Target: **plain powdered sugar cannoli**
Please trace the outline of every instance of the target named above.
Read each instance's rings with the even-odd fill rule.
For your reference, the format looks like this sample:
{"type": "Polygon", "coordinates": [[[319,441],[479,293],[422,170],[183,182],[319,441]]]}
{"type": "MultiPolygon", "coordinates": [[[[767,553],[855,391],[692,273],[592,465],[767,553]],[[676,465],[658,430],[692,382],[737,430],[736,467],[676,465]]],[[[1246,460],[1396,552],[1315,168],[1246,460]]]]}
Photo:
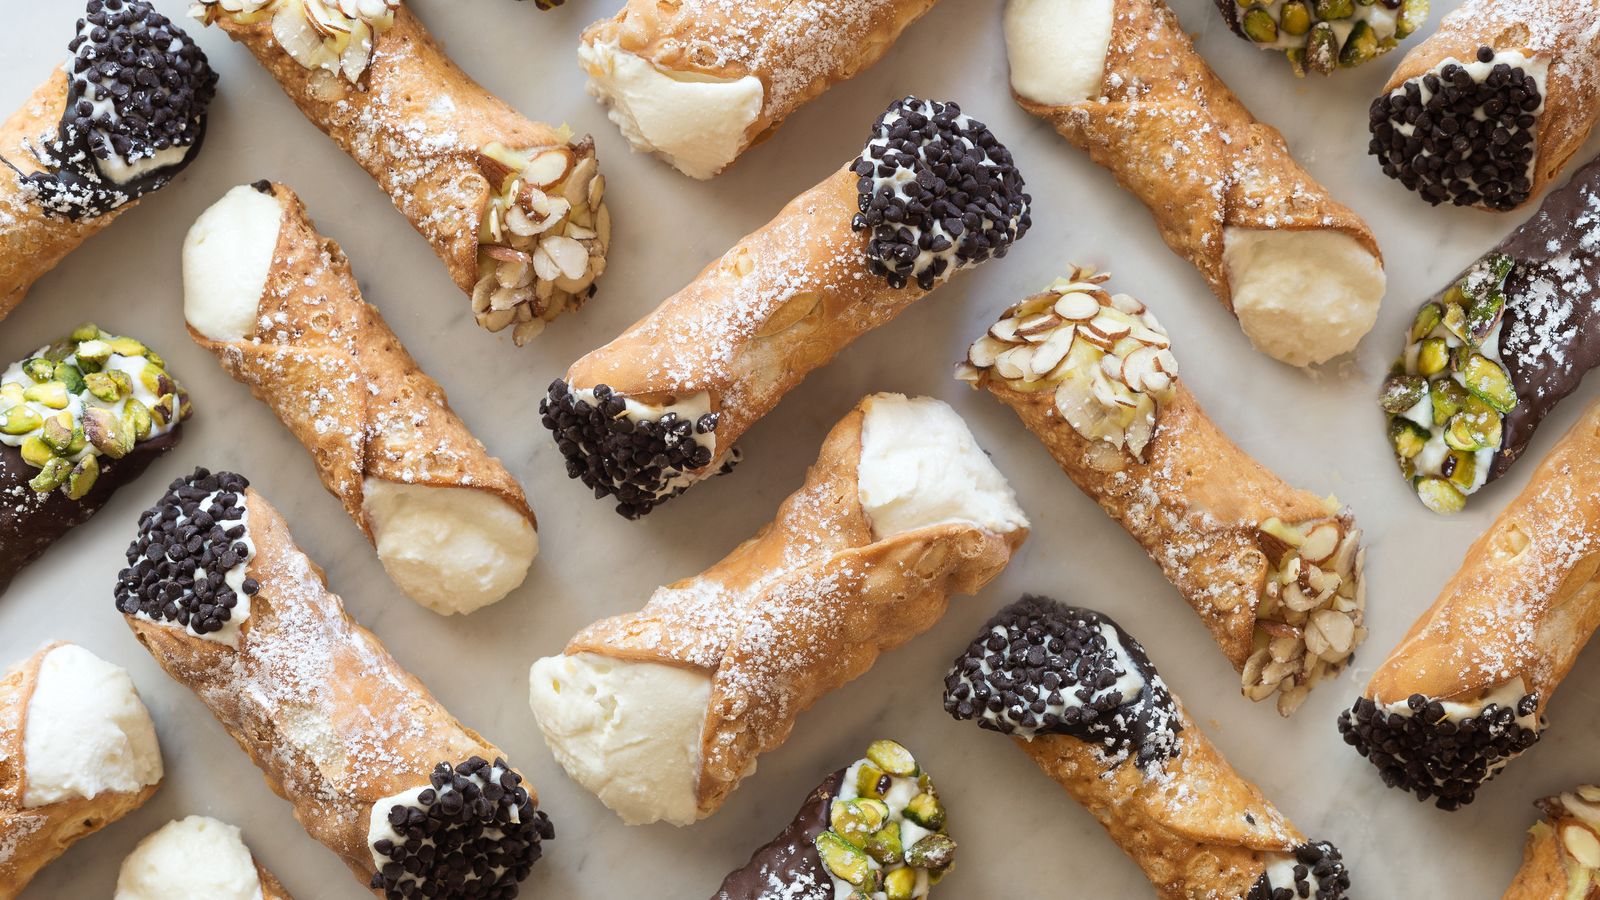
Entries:
{"type": "Polygon", "coordinates": [[[1249,782],[1233,770],[1169,690],[1141,645],[1104,614],[1027,596],[994,616],[945,677],[944,708],[954,717],[1012,737],[1014,742],[1102,824],[1119,847],[1142,868],[1162,899],[1237,898],[1241,900],[1337,899],[1346,897],[1351,883],[1338,849],[1326,842],[1308,840],[1249,782]]]}
{"type": "Polygon", "coordinates": [[[271,790],[290,803],[306,832],[332,850],[361,881],[389,900],[418,896],[513,896],[554,834],[549,821],[502,751],[452,717],[416,678],[399,666],[374,635],[347,616],[341,599],[327,589],[321,570],[298,548],[281,516],[238,475],[201,470],[175,481],[161,501],[143,515],[115,591],[116,606],[139,641],[170,676],[193,691],[261,770],[271,790]]]}
{"type": "Polygon", "coordinates": [[[933,7],[935,0],[759,0],[683,0],[669,4],[648,0],[631,0],[612,18],[593,23],[583,34],[578,52],[592,93],[609,107],[609,115],[637,151],[653,152],[685,174],[702,179],[714,177],[750,147],[770,137],[786,117],[839,82],[852,78],[879,60],[906,28],[933,7]]]}
{"type": "Polygon", "coordinates": [[[218,80],[192,39],[144,0],[90,0],[68,48],[71,55],[0,127],[0,320],[23,300],[30,286],[72,251],[144,196],[168,184],[199,152],[205,132],[207,110],[218,80]]]}
{"type": "Polygon", "coordinates": [[[26,567],[67,533],[96,514],[121,487],[137,479],[153,463],[176,445],[192,409],[187,393],[166,371],[163,358],[135,338],[107,333],[88,323],[0,371],[0,593],[26,567]]]}
{"type": "Polygon", "coordinates": [[[972,345],[957,377],[989,392],[1013,409],[1077,486],[1095,501],[1139,542],[1201,618],[1242,678],[1242,692],[1253,701],[1276,695],[1279,712],[1292,713],[1317,683],[1339,674],[1365,636],[1364,550],[1352,514],[1332,501],[1289,486],[1234,444],[1207,416],[1179,378],[1167,333],[1140,300],[1103,289],[1108,276],[1080,266],[1043,292],[1007,309],[993,327],[972,345]]]}
{"type": "Polygon", "coordinates": [[[277,878],[255,859],[243,841],[238,828],[208,817],[192,816],[171,822],[144,838],[121,864],[113,900],[293,900],[277,878]]]}
{"type": "Polygon", "coordinates": [[[76,645],[54,642],[0,675],[0,900],[15,899],[35,874],[80,839],[136,810],[155,792],[164,774],[155,728],[127,672],[76,645]]]}
{"type": "Polygon", "coordinates": [[[1421,26],[1428,14],[1429,0],[1216,0],[1216,4],[1234,33],[1253,42],[1258,48],[1283,52],[1297,76],[1309,71],[1327,75],[1340,68],[1354,68],[1389,52],[1421,26]]]}
{"type": "Polygon", "coordinates": [[[748,863],[728,875],[710,900],[832,900],[840,896],[878,900],[915,900],[926,897],[955,863],[957,845],[947,832],[947,815],[931,777],[904,746],[890,740],[873,741],[864,757],[830,775],[809,795],[791,823],[771,841],[756,850],[748,863]]]}
{"type": "Polygon", "coordinates": [[[1600,338],[1594,324],[1600,320],[1600,161],[1590,161],[1566,185],[1548,194],[1537,213],[1420,308],[1407,333],[1404,348],[1382,388],[1381,405],[1389,417],[1389,437],[1402,473],[1426,505],[1441,514],[1461,510],[1470,495],[1506,473],[1523,453],[1542,421],[1600,361],[1600,338]]]}
{"type": "Polygon", "coordinates": [[[1600,6],[1588,0],[1468,0],[1444,18],[1437,32],[1408,53],[1370,108],[1371,154],[1379,159],[1383,172],[1435,205],[1444,202],[1498,211],[1513,209],[1545,190],[1585,141],[1600,114],[1600,6]]]}
{"type": "Polygon", "coordinates": [[[1572,791],[1542,799],[1537,804],[1546,817],[1532,826],[1525,843],[1523,863],[1502,900],[1597,900],[1600,896],[1600,785],[1583,785],[1572,791]]]}
{"type": "Polygon", "coordinates": [[[957,271],[1005,254],[1030,226],[1028,194],[1009,152],[985,125],[962,113],[955,104],[906,97],[878,118],[861,156],[791,202],[775,219],[737,244],[688,285],[607,345],[576,361],[563,381],[553,383],[540,409],[572,476],[601,496],[615,496],[620,514],[637,518],[706,477],[726,471],[738,459],[736,441],[804,378],[865,332],[884,324],[957,271]]]}
{"type": "Polygon", "coordinates": [[[531,121],[485,90],[451,61],[401,0],[194,0],[191,15],[219,27],[250,50],[312,123],[327,134],[378,182],[443,261],[456,285],[469,296],[477,323],[494,333],[511,326],[516,344],[524,344],[564,311],[576,309],[594,294],[593,282],[603,271],[612,228],[591,139],[575,139],[568,130],[531,121]]]}
{"type": "Polygon", "coordinates": [[[1600,552],[1600,404],[1585,412],[1530,477],[1529,483],[1467,552],[1461,567],[1373,676],[1360,699],[1338,721],[1345,740],[1378,768],[1385,782],[1450,811],[1473,801],[1478,789],[1541,737],[1547,704],[1600,623],[1600,552]]]}
{"type": "Polygon", "coordinates": [[[443,390],[418,367],[374,307],[364,302],[349,262],[336,242],[317,233],[298,197],[287,186],[265,182],[233,189],[195,222],[184,248],[185,312],[192,338],[215,355],[230,374],[266,402],[313,455],[321,479],[371,541],[391,578],[409,597],[439,613],[468,613],[498,600],[521,584],[538,550],[535,518],[518,483],[452,411],[443,390]]]}
{"type": "Polygon", "coordinates": [[[1197,268],[1255,346],[1275,359],[1298,366],[1321,363],[1352,350],[1374,323],[1386,283],[1379,248],[1369,228],[1352,210],[1337,202],[1291,156],[1280,133],[1255,119],[1203,60],[1163,0],[1007,0],[1006,29],[1013,95],[1024,109],[1050,122],[1069,142],[1084,150],[1149,208],[1167,245],[1197,268]],[[1065,44],[1050,38],[1065,32],[1074,36],[1065,44]]]}
{"type": "Polygon", "coordinates": [[[658,589],[642,611],[597,622],[571,639],[564,654],[539,660],[531,669],[531,704],[547,743],[566,771],[632,825],[663,820],[682,825],[710,816],[755,768],[757,755],[782,745],[803,709],[868,670],[880,655],[927,631],[942,616],[952,593],[975,593],[1001,571],[1027,534],[1027,522],[1010,488],[952,409],[937,400],[881,394],[867,397],[831,431],[804,485],[784,502],[774,521],[704,573],[658,589]]]}

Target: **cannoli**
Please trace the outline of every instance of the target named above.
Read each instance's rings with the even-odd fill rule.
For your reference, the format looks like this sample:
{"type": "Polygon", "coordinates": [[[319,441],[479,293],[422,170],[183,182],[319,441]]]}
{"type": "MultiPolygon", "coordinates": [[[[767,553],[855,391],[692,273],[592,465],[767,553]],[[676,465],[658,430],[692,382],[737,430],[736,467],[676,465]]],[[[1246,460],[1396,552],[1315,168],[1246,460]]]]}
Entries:
{"type": "Polygon", "coordinates": [[[1361,698],[1338,721],[1345,740],[1378,768],[1385,782],[1450,811],[1473,801],[1478,788],[1539,739],[1549,699],[1600,622],[1600,557],[1593,551],[1600,538],[1600,404],[1585,413],[1531,476],[1530,482],[1468,551],[1460,569],[1373,676],[1361,698]]]}
{"type": "Polygon", "coordinates": [[[1597,900],[1600,896],[1600,786],[1583,785],[1573,791],[1543,799],[1537,804],[1548,817],[1532,826],[1525,844],[1523,864],[1502,900],[1597,900]]]}
{"type": "Polygon", "coordinates": [[[993,617],[945,677],[944,706],[952,716],[1007,735],[1103,825],[1117,845],[1139,865],[1164,900],[1317,898],[1331,900],[1346,897],[1351,883],[1339,851],[1329,842],[1308,840],[1252,784],[1233,770],[1172,694],[1138,642],[1104,614],[1027,596],[993,617]]]}
{"type": "Polygon", "coordinates": [[[207,817],[193,816],[171,822],[144,838],[121,865],[113,900],[293,900],[279,881],[252,856],[237,827],[207,817]]]}
{"type": "Polygon", "coordinates": [[[729,6],[724,0],[694,0],[665,4],[650,0],[631,0],[612,18],[598,21],[583,32],[579,48],[580,61],[589,78],[589,92],[608,107],[610,117],[636,151],[654,153],[691,178],[710,179],[731,164],[746,150],[770,137],[787,117],[837,83],[850,79],[879,61],[904,30],[934,6],[935,0],[756,0],[729,6]]]}
{"type": "Polygon", "coordinates": [[[501,751],[451,716],[416,678],[400,667],[375,636],[348,617],[338,596],[328,591],[321,571],[297,546],[281,516],[238,475],[201,470],[174,482],[159,503],[144,514],[115,589],[115,602],[135,635],[170,676],[191,689],[259,767],[272,790],[289,803],[308,833],[338,855],[356,876],[382,897],[513,897],[553,834],[550,822],[501,751]]]}
{"type": "Polygon", "coordinates": [[[127,672],[80,647],[60,642],[48,645],[0,675],[0,900],[14,899],[43,867],[60,856],[75,842],[136,810],[154,794],[164,775],[155,727],[127,672]]]}
{"type": "Polygon", "coordinates": [[[120,487],[137,479],[153,462],[173,448],[181,437],[183,421],[193,413],[188,395],[165,370],[164,359],[136,339],[107,333],[89,323],[0,372],[0,593],[17,574],[65,534],[97,513],[120,487]]]}
{"type": "Polygon", "coordinates": [[[1438,31],[1408,53],[1370,108],[1371,154],[1379,159],[1383,172],[1434,205],[1444,202],[1502,212],[1520,206],[1551,183],[1584,142],[1600,114],[1600,5],[1562,0],[1468,0],[1443,18],[1438,31]]]}
{"type": "Polygon", "coordinates": [[[1468,496],[1505,474],[1522,454],[1540,423],[1600,360],[1600,343],[1589,336],[1600,307],[1590,298],[1600,284],[1600,234],[1593,213],[1600,205],[1600,160],[1581,168],[1569,183],[1547,195],[1538,212],[1421,308],[1407,332],[1405,345],[1382,389],[1380,403],[1389,417],[1388,434],[1402,473],[1428,507],[1443,514],[1461,510],[1468,496]]]}
{"type": "Polygon", "coordinates": [[[1013,409],[1075,483],[1135,538],[1199,615],[1242,678],[1242,692],[1253,701],[1277,695],[1277,707],[1285,716],[1297,708],[1314,685],[1341,672],[1364,637],[1364,549],[1351,512],[1334,502],[1291,487],[1239,448],[1211,421],[1179,378],[1166,331],[1139,299],[1105,290],[1106,274],[1078,266],[1043,292],[1007,309],[993,327],[973,344],[957,378],[985,389],[1013,409]]]}
{"type": "Polygon", "coordinates": [[[1260,48],[1284,52],[1295,75],[1302,76],[1308,71],[1329,75],[1338,68],[1355,68],[1392,50],[1426,21],[1430,0],[1214,0],[1232,30],[1260,48]]]}
{"type": "Polygon", "coordinates": [[[215,93],[217,77],[192,39],[145,0],[90,0],[68,47],[71,56],[0,127],[0,320],[6,317],[22,300],[33,283],[145,195],[163,188],[195,158],[204,139],[207,108],[215,93]]]}
{"type": "Polygon", "coordinates": [[[880,393],[866,398],[831,431],[803,487],[785,501],[773,522],[700,575],[658,589],[642,612],[603,620],[576,634],[562,655],[538,660],[531,669],[531,704],[547,743],[566,772],[632,825],[664,820],[684,826],[714,813],[743,778],[754,772],[757,756],[784,743],[798,715],[823,695],[866,672],[880,655],[926,631],[943,615],[951,592],[974,593],[1000,572],[1027,534],[1027,522],[1003,476],[993,466],[955,412],[938,400],[880,393]]]}
{"type": "Polygon", "coordinates": [[[748,863],[727,876],[712,900],[833,900],[837,897],[863,897],[875,900],[912,900],[929,896],[932,888],[954,865],[957,845],[947,832],[946,812],[931,778],[905,747],[891,740],[876,740],[869,746],[865,757],[827,777],[807,798],[792,822],[773,840],[755,851],[748,863]]]}
{"type": "Polygon", "coordinates": [[[562,312],[580,307],[594,292],[593,282],[604,269],[611,228],[591,139],[576,139],[568,130],[530,121],[476,83],[447,57],[401,0],[194,0],[193,16],[218,26],[255,55],[310,121],[330,137],[381,185],[393,202],[442,259],[456,285],[468,295],[478,324],[495,333],[511,326],[515,343],[522,345],[562,312]]]}
{"type": "Polygon", "coordinates": [[[1255,119],[1200,56],[1163,0],[1009,0],[1005,20],[1013,96],[1024,109],[1048,121],[1072,144],[1084,150],[1151,210],[1166,245],[1197,268],[1258,350],[1297,367],[1323,362],[1352,350],[1373,325],[1386,284],[1381,255],[1371,230],[1353,211],[1338,203],[1292,158],[1280,133],[1255,119]]]}
{"type": "Polygon", "coordinates": [[[541,404],[542,423],[552,431],[569,473],[601,496],[615,496],[619,514],[636,519],[705,477],[727,471],[737,459],[736,440],[811,371],[825,364],[860,334],[883,324],[956,271],[1004,254],[1029,228],[1029,198],[1009,152],[983,124],[963,114],[955,104],[906,98],[891,105],[875,124],[862,156],[790,203],[773,221],[741,241],[690,284],[609,344],[577,361],[541,404]]]}
{"type": "Polygon", "coordinates": [[[321,480],[372,542],[391,579],[411,598],[440,614],[467,613],[497,601],[521,584],[538,548],[535,518],[518,483],[455,416],[441,387],[421,371],[374,307],[364,302],[348,260],[336,242],[319,234],[298,197],[285,185],[263,182],[233,189],[198,219],[184,245],[185,312],[192,338],[215,355],[229,373],[268,405],[313,455],[321,480]]]}

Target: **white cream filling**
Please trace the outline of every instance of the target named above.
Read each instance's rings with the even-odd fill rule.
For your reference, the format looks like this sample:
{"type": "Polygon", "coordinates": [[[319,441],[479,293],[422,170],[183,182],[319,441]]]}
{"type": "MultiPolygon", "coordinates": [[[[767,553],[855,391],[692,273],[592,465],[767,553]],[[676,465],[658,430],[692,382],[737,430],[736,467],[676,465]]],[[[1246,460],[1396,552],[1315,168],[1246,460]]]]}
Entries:
{"type": "Polygon", "coordinates": [[[693,824],[699,817],[697,789],[702,733],[710,699],[711,679],[703,673],[661,664],[620,660],[590,652],[539,659],[530,671],[531,705],[548,747],[568,774],[631,825],[665,821],[678,825],[693,824]]]}
{"type": "Polygon", "coordinates": [[[1045,105],[1068,105],[1100,97],[1114,16],[1113,0],[1008,0],[1003,20],[1012,89],[1023,98],[1045,105]]]}
{"type": "MultiPolygon", "coordinates": [[[[387,816],[395,805],[422,808],[419,799],[424,791],[433,791],[441,798],[456,791],[451,783],[435,790],[431,781],[379,800],[370,808],[368,824],[367,847],[374,866],[380,870],[392,860],[377,852],[375,845],[381,840],[387,840],[397,845],[405,843],[406,839],[390,823],[387,816]]],[[[498,840],[504,837],[504,831],[497,827],[486,827],[483,833],[486,840],[498,840]]],[[[508,768],[496,765],[489,769],[489,778],[497,784],[508,768]]],[[[490,783],[480,771],[467,778],[481,789],[490,783]]],[[[520,811],[513,805],[510,809],[509,821],[514,824],[520,823],[520,811]]],[[[407,883],[422,883],[415,875],[400,879],[396,886],[397,890],[407,883]]],[[[491,867],[488,873],[491,878],[498,878],[505,871],[504,867],[491,867]]],[[[436,846],[432,838],[424,838],[422,846],[436,846]]]]}
{"type": "MultiPolygon", "coordinates": [[[[1295,867],[1300,864],[1292,855],[1272,853],[1268,855],[1265,872],[1268,882],[1269,892],[1281,889],[1296,891],[1297,887],[1294,871],[1295,867]]],[[[1316,897],[1321,882],[1314,874],[1308,871],[1305,879],[1309,886],[1308,897],[1316,897]]]]}
{"type": "Polygon", "coordinates": [[[369,477],[363,484],[363,511],[371,527],[379,558],[392,580],[407,596],[435,612],[446,615],[471,612],[498,601],[522,583],[538,551],[538,536],[528,517],[498,495],[471,487],[445,487],[391,482],[369,477]]]}
{"type": "Polygon", "coordinates": [[[682,172],[697,179],[710,179],[738,157],[746,145],[746,131],[760,117],[764,96],[763,83],[753,75],[730,80],[689,72],[665,72],[645,59],[621,49],[614,41],[579,45],[579,58],[589,78],[588,92],[607,105],[609,118],[618,126],[635,150],[657,154],[682,172]]]}
{"type": "Polygon", "coordinates": [[[122,863],[113,900],[261,900],[263,893],[252,855],[243,842],[239,828],[210,818],[192,816],[173,821],[146,837],[122,863]]]}
{"type": "Polygon", "coordinates": [[[161,781],[163,766],[154,725],[129,675],[122,669],[75,645],[65,644],[49,652],[42,661],[27,710],[22,744],[24,789],[23,808],[36,808],[67,800],[90,799],[107,792],[136,792],[161,781]]]}
{"type": "Polygon", "coordinates": [[[235,187],[201,215],[188,232],[183,249],[184,310],[187,323],[203,336],[216,341],[239,341],[255,333],[258,308],[271,268],[283,217],[283,208],[276,198],[247,186],[235,187]]]}
{"type": "Polygon", "coordinates": [[[1279,360],[1299,367],[1323,362],[1351,351],[1373,326],[1386,285],[1385,273],[1378,259],[1347,234],[1329,230],[1260,230],[1228,227],[1224,231],[1224,263],[1232,296],[1233,310],[1247,336],[1258,349],[1279,360]]]}
{"type": "MultiPolygon", "coordinates": [[[[222,491],[214,491],[200,502],[199,509],[212,514],[215,521],[225,532],[237,526],[244,526],[244,533],[229,544],[243,543],[248,550],[241,561],[223,573],[224,582],[234,593],[238,601],[229,618],[218,631],[202,634],[187,624],[180,627],[191,636],[223,644],[238,649],[243,626],[251,615],[251,597],[245,594],[243,587],[248,569],[256,554],[256,546],[249,528],[249,510],[243,495],[239,493],[236,507],[241,515],[235,519],[215,518],[215,504],[222,491]]],[[[162,619],[155,619],[141,609],[135,614],[136,618],[166,627],[179,628],[178,622],[162,619]]],[[[209,574],[204,568],[196,567],[193,578],[197,581],[204,580],[209,574]]],[[[188,517],[180,514],[177,524],[181,526],[188,521],[188,517]]]]}

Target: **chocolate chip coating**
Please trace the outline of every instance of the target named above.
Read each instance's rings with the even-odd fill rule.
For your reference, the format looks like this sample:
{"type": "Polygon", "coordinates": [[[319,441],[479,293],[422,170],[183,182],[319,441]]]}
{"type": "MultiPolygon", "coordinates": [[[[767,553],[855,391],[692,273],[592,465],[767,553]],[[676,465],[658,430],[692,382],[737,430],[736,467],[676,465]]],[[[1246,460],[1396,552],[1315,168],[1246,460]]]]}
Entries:
{"type": "Polygon", "coordinates": [[[1342,900],[1348,896],[1351,885],[1351,879],[1339,850],[1329,842],[1315,841],[1301,844],[1294,848],[1293,886],[1274,884],[1266,872],[1257,880],[1245,900],[1296,900],[1300,898],[1314,898],[1318,900],[1342,900]]]}

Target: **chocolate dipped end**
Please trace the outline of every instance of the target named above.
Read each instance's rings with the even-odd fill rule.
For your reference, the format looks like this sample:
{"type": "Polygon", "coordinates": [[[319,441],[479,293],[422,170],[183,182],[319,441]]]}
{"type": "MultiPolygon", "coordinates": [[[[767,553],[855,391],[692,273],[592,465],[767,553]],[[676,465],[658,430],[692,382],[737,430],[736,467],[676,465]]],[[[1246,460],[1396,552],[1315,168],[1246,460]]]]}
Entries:
{"type": "Polygon", "coordinates": [[[87,494],[77,500],[70,499],[63,491],[38,492],[28,485],[39,471],[26,463],[17,448],[0,446],[0,593],[4,592],[18,573],[72,529],[86,522],[104,507],[121,487],[138,479],[151,464],[171,450],[181,438],[181,424],[168,433],[139,444],[122,458],[102,461],[99,476],[87,494]]]}
{"type": "Polygon", "coordinates": [[[1299,898],[1314,898],[1318,900],[1343,900],[1348,897],[1351,884],[1350,875],[1337,848],[1327,841],[1312,841],[1295,846],[1291,858],[1275,859],[1269,862],[1267,869],[1252,887],[1245,900],[1295,900],[1299,898]]]}
{"type": "Polygon", "coordinates": [[[829,826],[829,814],[833,800],[838,797],[846,769],[841,769],[828,777],[809,795],[792,822],[775,838],[754,852],[746,865],[728,875],[712,900],[834,900],[833,884],[816,847],[816,840],[829,826]]]}
{"type": "Polygon", "coordinates": [[[956,662],[945,679],[944,709],[956,719],[975,719],[980,727],[1029,740],[1042,735],[1066,735],[1103,748],[1111,768],[1131,757],[1140,768],[1157,765],[1176,755],[1182,726],[1176,704],[1142,646],[1111,619],[1095,611],[1068,606],[1043,597],[1027,596],[998,613],[956,662]]]}

